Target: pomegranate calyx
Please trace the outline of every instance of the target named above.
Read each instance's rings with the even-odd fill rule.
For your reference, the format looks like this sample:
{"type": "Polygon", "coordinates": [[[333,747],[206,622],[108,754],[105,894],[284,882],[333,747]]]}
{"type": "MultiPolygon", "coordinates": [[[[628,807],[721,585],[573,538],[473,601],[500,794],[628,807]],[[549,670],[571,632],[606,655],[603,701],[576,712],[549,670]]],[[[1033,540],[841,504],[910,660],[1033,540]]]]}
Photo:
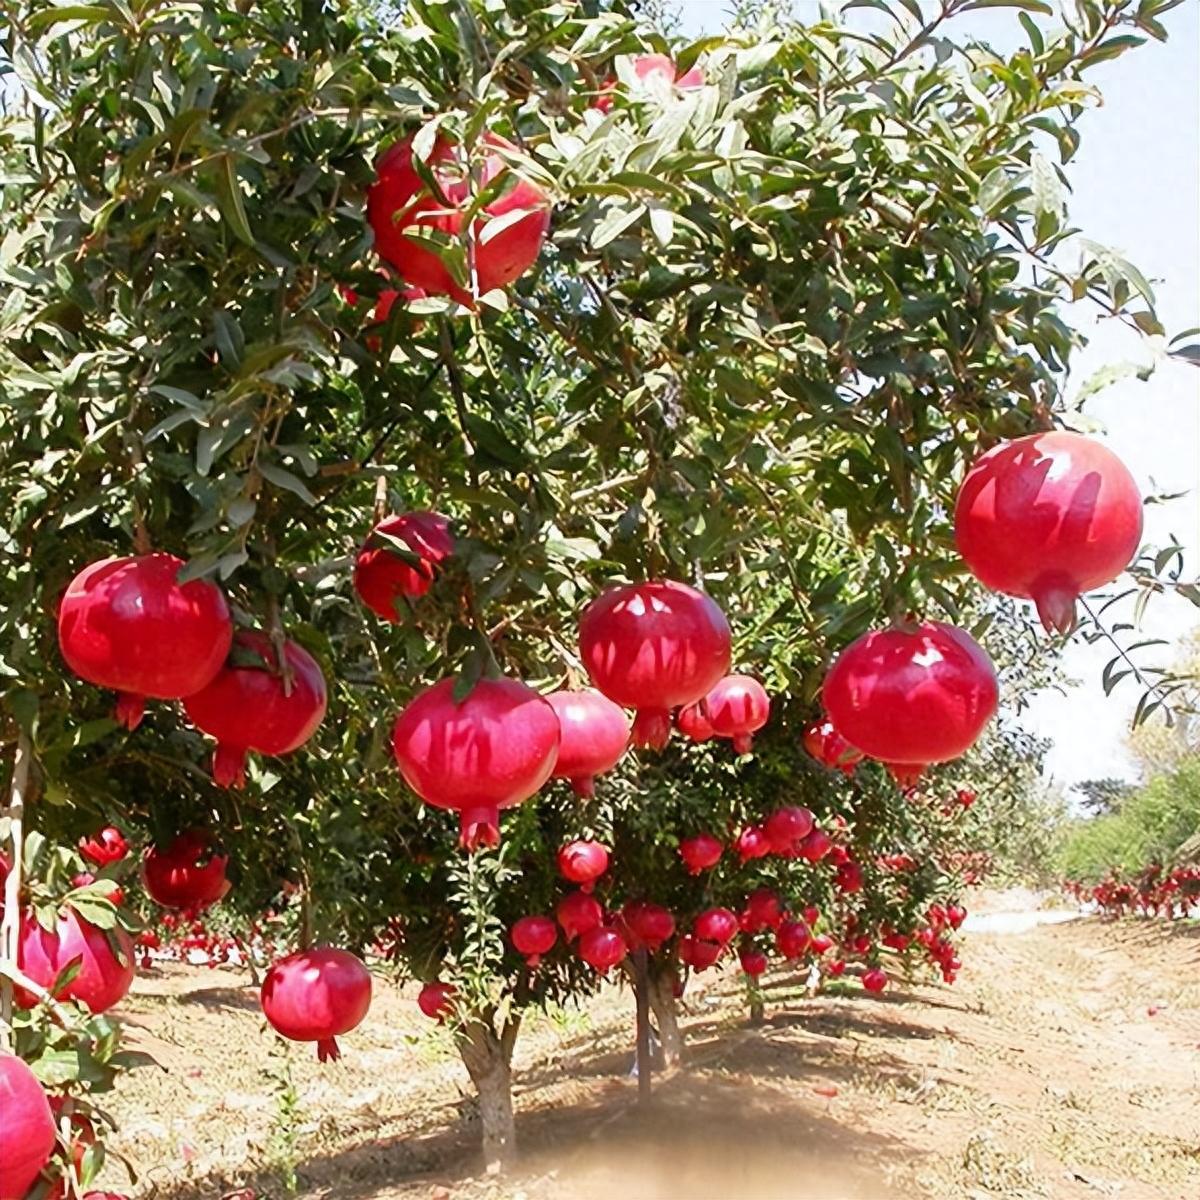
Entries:
{"type": "Polygon", "coordinates": [[[632,727],[631,742],[635,747],[662,750],[669,740],[671,729],[671,721],[670,712],[666,709],[639,709],[632,727]]]}
{"type": "Polygon", "coordinates": [[[145,696],[128,693],[120,693],[115,707],[114,716],[118,723],[129,731],[135,730],[140,724],[144,716],[145,702],[145,696]]]}

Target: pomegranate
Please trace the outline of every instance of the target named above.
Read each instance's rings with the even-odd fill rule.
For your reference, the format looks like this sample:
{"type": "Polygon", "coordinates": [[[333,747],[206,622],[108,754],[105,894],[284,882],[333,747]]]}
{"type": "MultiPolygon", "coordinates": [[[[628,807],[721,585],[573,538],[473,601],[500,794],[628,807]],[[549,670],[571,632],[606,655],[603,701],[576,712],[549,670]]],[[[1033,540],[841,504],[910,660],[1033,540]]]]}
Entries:
{"type": "Polygon", "coordinates": [[[641,944],[652,953],[658,951],[663,943],[671,937],[676,929],[673,916],[666,908],[650,902],[634,901],[625,905],[621,918],[623,928],[627,933],[627,942],[636,949],[641,944]]]}
{"type": "Polygon", "coordinates": [[[848,776],[852,775],[858,763],[862,761],[863,755],[848,742],[836,729],[831,721],[826,717],[819,721],[811,724],[804,730],[803,743],[806,750],[810,755],[825,766],[838,769],[848,776]]]}
{"type": "Polygon", "coordinates": [[[752,677],[733,673],[721,679],[708,693],[703,702],[708,721],[717,736],[732,740],[735,753],[748,755],[752,747],[752,735],[764,726],[769,718],[770,702],[765,689],[752,677]]]}
{"type": "Polygon", "coordinates": [[[154,553],[135,557],[106,559],[90,564],[74,577],[63,596],[58,613],[58,639],[63,658],[72,672],[91,683],[119,692],[116,719],[131,731],[141,722],[146,698],[179,699],[203,689],[223,666],[234,631],[224,594],[211,581],[195,580],[179,585],[176,577],[184,561],[166,553],[154,553]]]}
{"type": "Polygon", "coordinates": [[[680,708],[676,714],[675,726],[681,733],[695,743],[703,743],[715,737],[715,732],[705,713],[703,702],[695,702],[680,708]]]}
{"type": "Polygon", "coordinates": [[[582,934],[600,926],[604,919],[604,910],[594,897],[581,891],[574,891],[566,894],[556,905],[556,917],[559,924],[563,929],[568,942],[573,941],[582,934]]]}
{"type": "Polygon", "coordinates": [[[1071,432],[1055,431],[1026,436],[998,445],[981,456],[970,469],[959,492],[954,513],[956,545],[970,570],[988,589],[1033,600],[1045,630],[1068,633],[1075,622],[1075,605],[1079,595],[1111,582],[1124,570],[1138,549],[1143,527],[1142,501],[1135,480],[1120,459],[1099,442],[1071,432]]]}
{"type": "Polygon", "coordinates": [[[424,1015],[441,1023],[452,1013],[454,1006],[454,999],[458,989],[452,984],[439,981],[425,983],[418,996],[418,1006],[424,1015]]]}
{"type": "Polygon", "coordinates": [[[609,849],[600,843],[590,840],[578,840],[568,843],[559,850],[557,858],[560,874],[569,881],[580,885],[582,892],[590,892],[596,879],[600,878],[608,868],[609,860],[609,849]]]}
{"type": "Polygon", "coordinates": [[[695,971],[703,971],[714,965],[719,959],[724,949],[724,944],[698,939],[688,933],[679,939],[678,952],[680,960],[695,971]]]}
{"type": "Polygon", "coordinates": [[[594,796],[594,778],[613,768],[626,751],[630,735],[630,722],[624,710],[593,688],[580,691],[558,691],[545,696],[558,717],[561,733],[559,753],[552,777],[568,779],[577,795],[586,799],[594,796]]]}
{"type": "MultiPolygon", "coordinates": [[[[638,79],[663,90],[673,87],[680,90],[691,90],[704,86],[706,76],[700,67],[695,66],[681,75],[677,75],[677,66],[668,56],[656,53],[633,57],[632,63],[633,69],[638,79]]],[[[611,111],[613,104],[613,94],[617,81],[609,79],[590,107],[604,113],[611,111]]]]}
{"type": "Polygon", "coordinates": [[[872,942],[870,936],[866,934],[859,934],[849,939],[847,943],[848,948],[857,955],[866,955],[870,953],[872,949],[872,942]]]}
{"type": "Polygon", "coordinates": [[[771,853],[771,844],[763,826],[749,826],[740,832],[735,842],[734,847],[743,866],[748,861],[764,857],[771,853]]]}
{"type": "Polygon", "coordinates": [[[697,875],[716,866],[723,854],[723,844],[715,837],[705,832],[685,839],[679,843],[679,853],[689,874],[697,875]]]}
{"type": "Polygon", "coordinates": [[[739,923],[735,914],[727,908],[718,907],[703,911],[694,919],[692,930],[693,937],[701,941],[712,942],[722,946],[731,941],[738,931],[739,923]]]}
{"type": "Polygon", "coordinates": [[[447,518],[435,512],[417,511],[389,517],[375,525],[357,555],[354,572],[354,587],[363,603],[384,620],[397,623],[403,616],[402,600],[419,598],[428,592],[439,566],[455,552],[455,541],[447,518]],[[416,562],[404,558],[386,538],[402,543],[416,562]]]}
{"type": "Polygon", "coordinates": [[[811,927],[816,925],[820,918],[820,913],[818,908],[813,905],[806,905],[802,911],[802,916],[806,923],[811,927]]]}
{"type": "Polygon", "coordinates": [[[273,964],[265,977],[261,990],[261,1005],[267,1020],[277,1032],[291,1041],[316,1042],[319,1062],[338,1060],[340,1053],[335,1038],[358,1027],[370,1007],[372,988],[371,975],[360,959],[349,951],[333,948],[314,948],[299,951],[273,964]]]}
{"type": "Polygon", "coordinates": [[[863,877],[861,865],[851,860],[837,866],[835,878],[837,887],[844,893],[849,894],[861,892],[863,888],[863,877]]]}
{"type": "Polygon", "coordinates": [[[764,824],[764,829],[773,854],[792,858],[798,853],[799,845],[812,829],[814,824],[813,814],[806,808],[791,806],[784,806],[771,813],[764,824]]]}
{"type": "Polygon", "coordinates": [[[153,845],[146,853],[143,863],[143,878],[147,892],[156,903],[168,908],[199,909],[217,902],[229,891],[230,885],[226,877],[228,858],[217,851],[210,835],[200,831],[188,831],[177,836],[164,851],[153,845]]]}
{"type": "Polygon", "coordinates": [[[962,925],[966,918],[967,912],[963,906],[957,904],[953,904],[946,907],[946,920],[954,929],[958,929],[962,925]]]}
{"type": "Polygon", "coordinates": [[[319,726],[326,712],[326,684],[319,666],[307,651],[291,640],[284,642],[284,657],[291,674],[291,694],[278,670],[276,652],[269,638],[260,632],[240,631],[234,639],[234,659],[201,691],[185,699],[184,709],[196,728],[218,739],[212,766],[213,779],[221,786],[240,788],[244,783],[246,754],[251,750],[274,757],[290,753],[305,743],[319,726]]]}
{"type": "Polygon", "coordinates": [[[741,967],[745,974],[755,979],[761,976],[767,968],[768,959],[766,954],[753,948],[744,948],[740,951],[739,958],[741,967]]]}
{"type": "Polygon", "coordinates": [[[670,734],[670,709],[702,699],[725,673],[730,663],[731,639],[728,623],[718,606],[705,594],[679,582],[665,581],[611,588],[587,606],[580,623],[580,655],[595,686],[617,704],[637,710],[631,738],[635,746],[663,747],[670,734]]]}
{"type": "Polygon", "coordinates": [[[868,991],[876,994],[881,992],[887,987],[888,977],[885,971],[878,967],[874,967],[864,972],[862,978],[863,987],[868,991]]]}
{"type": "Polygon", "coordinates": [[[46,1093],[26,1063],[6,1051],[0,1051],[0,1113],[4,1114],[0,1126],[0,1200],[22,1200],[52,1156],[56,1143],[56,1130],[46,1093]]]}
{"type": "MultiPolygon", "coordinates": [[[[79,1001],[95,1015],[105,1012],[123,999],[131,986],[134,974],[133,942],[120,926],[105,932],[84,919],[71,907],[63,907],[53,930],[45,930],[30,911],[23,914],[18,949],[18,967],[34,982],[49,990],[64,970],[77,959],[80,965],[77,975],[53,994],[58,999],[79,1001]]],[[[16,995],[19,1004],[27,1009],[34,1006],[36,998],[18,989],[16,995]]]]}
{"type": "Polygon", "coordinates": [[[106,826],[94,837],[81,839],[79,843],[79,851],[84,858],[101,867],[120,861],[126,857],[129,849],[128,843],[119,830],[112,826],[106,826]]]}
{"type": "Polygon", "coordinates": [[[771,888],[759,887],[748,896],[741,923],[744,931],[750,933],[756,933],[768,928],[776,928],[783,919],[783,908],[779,897],[771,888]]]}
{"type": "Polygon", "coordinates": [[[977,796],[975,791],[968,789],[959,789],[956,795],[957,803],[964,809],[968,809],[975,803],[977,796]]]}
{"type": "Polygon", "coordinates": [[[827,934],[815,934],[811,937],[809,949],[815,955],[820,956],[832,949],[835,943],[832,937],[827,934]]]}
{"type": "Polygon", "coordinates": [[[888,948],[901,952],[906,951],[912,939],[908,936],[893,930],[888,930],[881,937],[881,943],[888,948]]]}
{"type": "Polygon", "coordinates": [[[834,726],[862,752],[887,764],[901,764],[919,773],[926,764],[956,759],[973,744],[995,712],[998,701],[998,683],[992,663],[981,647],[963,630],[937,621],[870,632],[843,650],[824,679],[823,696],[834,726]]]}
{"type": "Polygon", "coordinates": [[[600,973],[605,974],[624,959],[627,953],[627,946],[621,935],[616,929],[603,926],[596,926],[581,934],[577,949],[578,956],[600,973]]]}
{"type": "Polygon", "coordinates": [[[828,962],[824,969],[827,974],[832,977],[838,977],[844,974],[847,965],[844,960],[839,959],[828,962]]]}
{"type": "Polygon", "coordinates": [[[557,929],[553,920],[543,915],[527,915],[517,920],[512,927],[510,934],[514,948],[525,957],[527,966],[532,970],[539,966],[541,958],[553,948],[557,940],[557,929]]]}
{"type": "Polygon", "coordinates": [[[461,703],[454,702],[455,679],[447,678],[418,694],[398,716],[393,733],[393,750],[403,778],[422,800],[436,807],[460,811],[461,844],[471,852],[479,846],[499,844],[499,809],[518,805],[536,792],[550,776],[559,749],[559,724],[554,710],[546,700],[517,679],[480,679],[461,703]]]}
{"type": "Polygon", "coordinates": [[[801,921],[789,920],[780,924],[776,932],[776,946],[782,956],[790,960],[798,958],[803,955],[810,945],[811,937],[808,927],[801,921]]]}
{"type": "Polygon", "coordinates": [[[832,847],[832,841],[821,829],[814,827],[797,845],[798,856],[803,858],[810,862],[815,863],[820,861],[828,854],[832,847]]]}
{"type": "Polygon", "coordinates": [[[378,160],[375,180],[367,195],[367,218],[374,232],[376,250],[404,280],[432,295],[448,295],[473,308],[476,297],[512,283],[532,267],[539,256],[550,222],[550,201],[544,191],[511,170],[498,151],[516,151],[514,145],[497,135],[485,133],[480,141],[482,160],[478,183],[481,188],[502,180],[506,188],[486,205],[470,225],[476,288],[470,280],[458,281],[440,256],[406,232],[435,233],[460,241],[464,236],[464,210],[471,205],[473,188],[464,150],[439,135],[425,163],[442,195],[432,194],[413,165],[412,137],[394,143],[378,160]]]}

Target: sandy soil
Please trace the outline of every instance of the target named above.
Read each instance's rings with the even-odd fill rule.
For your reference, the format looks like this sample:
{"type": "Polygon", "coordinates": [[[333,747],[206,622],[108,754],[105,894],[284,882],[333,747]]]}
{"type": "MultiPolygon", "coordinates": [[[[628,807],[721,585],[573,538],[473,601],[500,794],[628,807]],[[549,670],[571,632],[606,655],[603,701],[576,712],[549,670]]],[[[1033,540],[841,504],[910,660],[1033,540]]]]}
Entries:
{"type": "Polygon", "coordinates": [[[368,1022],[343,1041],[343,1060],[321,1068],[307,1048],[287,1046],[264,1029],[254,992],[235,974],[178,967],[140,979],[124,1014],[166,1071],[143,1070],[126,1079],[110,1108],[122,1127],[116,1146],[139,1170],[135,1195],[191,1200],[224,1196],[353,1200],[736,1200],[872,1200],[893,1195],[965,1200],[1117,1197],[1121,1200],[1200,1199],[1200,928],[1087,920],[1007,934],[967,934],[962,975],[954,988],[897,985],[875,1000],[853,983],[812,1001],[805,998],[799,977],[771,976],[766,1024],[750,1027],[737,977],[704,976],[687,998],[688,1066],[658,1085],[651,1109],[637,1109],[631,1067],[632,1003],[616,988],[583,1010],[536,1018],[518,1048],[518,1125],[524,1153],[520,1175],[503,1180],[478,1177],[473,1099],[448,1037],[418,1014],[411,993],[382,986],[368,1022]]]}

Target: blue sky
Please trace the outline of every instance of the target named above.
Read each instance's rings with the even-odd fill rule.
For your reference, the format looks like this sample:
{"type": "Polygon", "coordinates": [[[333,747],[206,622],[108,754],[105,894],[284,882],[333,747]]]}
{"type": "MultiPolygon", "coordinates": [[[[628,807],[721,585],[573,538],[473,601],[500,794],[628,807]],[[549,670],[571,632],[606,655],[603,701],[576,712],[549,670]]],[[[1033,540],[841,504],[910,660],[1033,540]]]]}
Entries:
{"type": "MultiPolygon", "coordinates": [[[[1159,315],[1170,334],[1200,326],[1200,0],[1188,0],[1163,18],[1171,38],[1164,44],[1151,42],[1093,70],[1087,78],[1104,92],[1104,104],[1081,119],[1082,145],[1069,169],[1071,221],[1094,240],[1116,248],[1143,270],[1155,287],[1159,315]]],[[[1173,533],[1186,548],[1186,570],[1195,575],[1200,559],[1200,369],[1176,362],[1157,370],[1148,382],[1129,381],[1112,386],[1089,402],[1088,414],[1102,423],[1108,444],[1127,462],[1145,492],[1189,492],[1181,501],[1146,509],[1146,540],[1162,546],[1173,533]]],[[[1047,771],[1063,785],[1109,775],[1132,777],[1136,772],[1122,743],[1139,693],[1127,681],[1106,699],[1099,678],[1112,650],[1079,642],[1068,649],[1065,662],[1068,674],[1081,682],[1065,696],[1050,692],[1034,698],[1026,722],[1031,729],[1054,740],[1047,771]]],[[[1091,339],[1071,368],[1075,389],[1105,364],[1149,360],[1153,349],[1118,322],[1098,320],[1088,306],[1075,305],[1067,318],[1091,339]]],[[[1002,52],[1025,42],[1014,8],[968,13],[951,27],[986,39],[1002,52]]],[[[1175,641],[1200,622],[1200,612],[1185,601],[1164,597],[1151,605],[1144,622],[1145,634],[1175,641]]],[[[682,32],[688,38],[721,31],[729,8],[723,0],[681,0],[682,32]]],[[[817,14],[817,3],[799,0],[792,6],[798,15],[817,14]]],[[[855,10],[854,19],[864,23],[877,15],[855,10]]]]}

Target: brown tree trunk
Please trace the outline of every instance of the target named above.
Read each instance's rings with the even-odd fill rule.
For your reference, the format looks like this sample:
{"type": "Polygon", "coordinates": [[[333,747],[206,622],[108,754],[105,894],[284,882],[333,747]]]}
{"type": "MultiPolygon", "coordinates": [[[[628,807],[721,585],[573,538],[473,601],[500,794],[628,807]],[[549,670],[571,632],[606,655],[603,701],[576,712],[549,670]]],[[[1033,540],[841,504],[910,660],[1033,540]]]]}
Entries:
{"type": "Polygon", "coordinates": [[[636,1054],[638,1078],[638,1098],[640,1104],[648,1103],[651,1097],[652,1079],[652,1067],[650,1049],[649,993],[650,985],[646,949],[642,946],[633,952],[636,1011],[636,1054]]]}
{"type": "Polygon", "coordinates": [[[677,1003],[674,992],[675,979],[672,973],[665,971],[654,974],[650,981],[649,996],[650,1006],[657,1020],[664,1070],[670,1072],[682,1064],[683,1042],[677,1019],[677,1003]]]}
{"type": "Polygon", "coordinates": [[[520,1017],[512,1017],[498,1037],[490,1020],[474,1018],[461,1030],[458,1041],[460,1054],[478,1094],[482,1132],[482,1148],[485,1166],[489,1174],[499,1173],[512,1166],[516,1157],[516,1139],[512,1089],[511,1062],[520,1017]]]}

